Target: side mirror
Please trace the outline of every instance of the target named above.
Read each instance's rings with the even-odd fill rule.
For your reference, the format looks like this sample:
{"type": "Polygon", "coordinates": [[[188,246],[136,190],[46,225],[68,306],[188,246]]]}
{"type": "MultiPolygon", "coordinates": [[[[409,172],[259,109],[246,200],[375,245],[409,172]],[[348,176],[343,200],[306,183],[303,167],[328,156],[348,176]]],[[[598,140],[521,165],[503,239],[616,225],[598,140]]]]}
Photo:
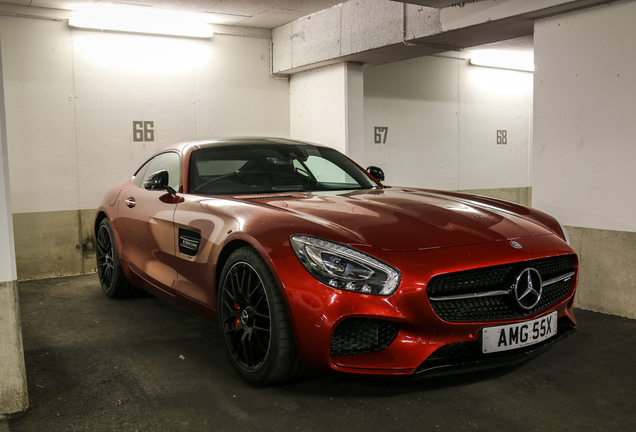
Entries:
{"type": "Polygon", "coordinates": [[[375,179],[381,182],[385,181],[385,176],[383,170],[380,168],[376,166],[368,166],[367,170],[375,179]]]}
{"type": "Polygon", "coordinates": [[[144,181],[143,185],[145,189],[150,190],[164,190],[173,195],[177,193],[173,188],[169,186],[169,173],[165,170],[160,170],[148,176],[144,181]]]}

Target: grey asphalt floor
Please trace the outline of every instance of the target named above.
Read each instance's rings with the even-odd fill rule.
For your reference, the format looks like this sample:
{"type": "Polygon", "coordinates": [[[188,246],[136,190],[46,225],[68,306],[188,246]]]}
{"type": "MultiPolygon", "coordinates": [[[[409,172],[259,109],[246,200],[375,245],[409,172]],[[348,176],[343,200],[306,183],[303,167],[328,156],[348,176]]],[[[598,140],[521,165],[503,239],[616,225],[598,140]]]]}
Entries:
{"type": "Polygon", "coordinates": [[[636,431],[636,353],[634,349],[636,321],[582,310],[577,311],[579,330],[541,355],[524,364],[493,371],[422,380],[360,378],[341,375],[316,375],[288,385],[264,388],[252,387],[235,376],[221,349],[221,342],[216,327],[152,296],[128,300],[110,300],[102,294],[95,275],[64,278],[19,283],[23,336],[31,408],[21,416],[0,420],[0,432],[48,431],[394,431],[636,431]]]}

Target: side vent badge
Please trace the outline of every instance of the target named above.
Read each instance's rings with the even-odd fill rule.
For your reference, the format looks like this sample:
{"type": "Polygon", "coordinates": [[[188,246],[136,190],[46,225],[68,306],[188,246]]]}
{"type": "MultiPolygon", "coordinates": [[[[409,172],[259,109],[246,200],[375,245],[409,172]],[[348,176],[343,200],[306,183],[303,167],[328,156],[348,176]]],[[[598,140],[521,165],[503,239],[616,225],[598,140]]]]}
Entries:
{"type": "Polygon", "coordinates": [[[179,252],[184,255],[191,257],[196,256],[199,250],[201,242],[201,236],[199,232],[183,228],[179,228],[179,252]]]}

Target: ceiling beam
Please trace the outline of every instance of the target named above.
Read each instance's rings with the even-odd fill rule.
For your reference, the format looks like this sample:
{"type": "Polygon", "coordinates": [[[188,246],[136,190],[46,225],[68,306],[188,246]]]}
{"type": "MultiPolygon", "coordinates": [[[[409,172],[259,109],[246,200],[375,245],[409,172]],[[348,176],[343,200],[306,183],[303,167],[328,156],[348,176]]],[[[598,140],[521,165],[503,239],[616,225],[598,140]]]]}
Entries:
{"type": "MultiPolygon", "coordinates": [[[[344,61],[354,61],[373,64],[393,62],[448,51],[458,51],[479,45],[533,35],[534,20],[613,2],[618,0],[513,0],[505,1],[485,0],[468,3],[463,7],[447,7],[442,9],[394,1],[368,0],[364,2],[350,1],[274,29],[273,34],[273,73],[289,74],[344,61]]],[[[443,0],[427,2],[439,4],[443,0]]]]}

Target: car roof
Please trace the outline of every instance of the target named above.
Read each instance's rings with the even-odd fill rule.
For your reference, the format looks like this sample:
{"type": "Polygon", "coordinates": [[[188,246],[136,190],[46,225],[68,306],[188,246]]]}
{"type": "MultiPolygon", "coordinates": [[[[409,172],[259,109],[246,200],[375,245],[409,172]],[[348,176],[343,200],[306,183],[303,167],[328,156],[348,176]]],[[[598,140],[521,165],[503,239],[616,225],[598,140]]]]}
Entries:
{"type": "Polygon", "coordinates": [[[164,148],[160,151],[175,149],[185,153],[191,150],[208,147],[232,145],[264,145],[268,144],[287,145],[308,145],[321,147],[325,146],[309,142],[284,138],[268,137],[228,137],[226,138],[217,138],[177,143],[164,148]]]}

